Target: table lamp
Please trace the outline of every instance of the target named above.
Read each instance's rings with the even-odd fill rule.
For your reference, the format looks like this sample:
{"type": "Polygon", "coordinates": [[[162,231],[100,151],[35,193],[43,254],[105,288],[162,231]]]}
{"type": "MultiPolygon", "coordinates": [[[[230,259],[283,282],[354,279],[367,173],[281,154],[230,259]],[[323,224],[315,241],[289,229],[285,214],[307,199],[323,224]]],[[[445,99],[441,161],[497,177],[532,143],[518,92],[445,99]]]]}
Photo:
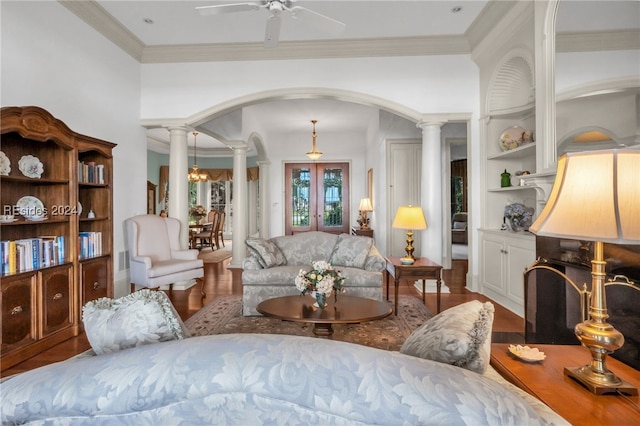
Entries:
{"type": "Polygon", "coordinates": [[[619,392],[637,395],[637,389],[619,378],[606,368],[606,355],[622,347],[625,337],[606,321],[608,317],[605,293],[606,262],[603,255],[604,242],[618,244],[640,244],[640,151],[619,149],[564,154],[559,160],[556,178],[546,205],[538,218],[530,228],[532,233],[542,236],[594,241],[594,254],[592,264],[591,295],[588,320],[576,325],[575,332],[582,345],[591,351],[591,363],[575,369],[565,368],[565,374],[583,384],[592,392],[596,394],[619,392]]]}
{"type": "Polygon", "coordinates": [[[427,225],[423,211],[421,207],[409,205],[399,207],[392,225],[393,228],[406,229],[407,231],[407,237],[406,241],[407,245],[405,248],[406,256],[401,258],[401,264],[412,264],[415,262],[413,242],[413,230],[422,230],[427,229],[427,225]]]}
{"type": "Polygon", "coordinates": [[[368,198],[362,198],[360,202],[359,209],[359,217],[357,221],[359,224],[361,229],[369,229],[369,218],[367,217],[367,213],[373,211],[370,199],[368,198]]]}

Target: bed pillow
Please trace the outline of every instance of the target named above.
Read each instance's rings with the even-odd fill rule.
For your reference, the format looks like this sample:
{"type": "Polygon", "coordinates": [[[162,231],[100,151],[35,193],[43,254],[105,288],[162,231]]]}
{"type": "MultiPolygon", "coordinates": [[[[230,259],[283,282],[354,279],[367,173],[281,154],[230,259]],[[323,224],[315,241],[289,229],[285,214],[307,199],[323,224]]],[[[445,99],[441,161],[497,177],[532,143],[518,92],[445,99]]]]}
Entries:
{"type": "Polygon", "coordinates": [[[353,267],[363,269],[368,255],[373,242],[372,238],[364,236],[354,236],[347,234],[340,234],[336,244],[331,255],[329,263],[336,266],[353,267]]]}
{"type": "Polygon", "coordinates": [[[245,242],[251,252],[257,257],[259,262],[263,268],[268,268],[278,266],[287,265],[287,260],[283,253],[277,245],[272,241],[260,238],[249,238],[245,242]]]}
{"type": "Polygon", "coordinates": [[[401,348],[401,353],[457,366],[482,374],[486,371],[490,358],[491,333],[494,314],[494,307],[492,303],[488,302],[471,301],[448,309],[428,320],[408,337],[401,348]]]}
{"type": "Polygon", "coordinates": [[[82,319],[87,337],[92,348],[97,355],[114,352],[124,349],[143,345],[172,340],[178,340],[191,336],[167,296],[163,292],[144,289],[118,299],[102,298],[89,302],[84,306],[82,319]]]}

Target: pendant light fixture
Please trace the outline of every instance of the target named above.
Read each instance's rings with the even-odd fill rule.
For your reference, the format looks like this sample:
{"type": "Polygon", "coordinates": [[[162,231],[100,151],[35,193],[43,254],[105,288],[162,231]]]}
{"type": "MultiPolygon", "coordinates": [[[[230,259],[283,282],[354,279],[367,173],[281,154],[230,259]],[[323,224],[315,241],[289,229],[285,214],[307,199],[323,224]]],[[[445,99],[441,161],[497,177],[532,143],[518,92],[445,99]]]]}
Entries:
{"type": "Polygon", "coordinates": [[[317,150],[316,145],[316,136],[317,138],[315,127],[317,120],[311,120],[312,124],[313,124],[312,143],[312,149],[311,151],[306,153],[306,154],[311,160],[315,161],[319,159],[323,154],[323,153],[317,150]]]}
{"type": "Polygon", "coordinates": [[[197,161],[197,141],[196,143],[198,132],[193,132],[194,138],[194,164],[192,168],[188,174],[188,180],[191,182],[204,182],[208,180],[208,175],[204,173],[200,173],[198,168],[197,161]]]}

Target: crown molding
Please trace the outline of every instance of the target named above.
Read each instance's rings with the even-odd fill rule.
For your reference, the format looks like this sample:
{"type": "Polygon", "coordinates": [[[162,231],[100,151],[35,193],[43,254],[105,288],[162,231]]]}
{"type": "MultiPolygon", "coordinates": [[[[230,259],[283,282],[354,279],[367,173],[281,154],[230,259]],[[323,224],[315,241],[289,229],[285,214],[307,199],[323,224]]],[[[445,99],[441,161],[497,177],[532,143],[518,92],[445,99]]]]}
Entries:
{"type": "Polygon", "coordinates": [[[124,51],[135,59],[140,63],[145,46],[143,42],[139,39],[96,2],[92,0],[87,1],[61,0],[57,1],[69,10],[124,51]]]}
{"type": "Polygon", "coordinates": [[[265,49],[262,43],[199,44],[195,45],[153,46],[144,47],[141,63],[203,62],[220,61],[275,60],[342,58],[439,55],[464,54],[470,54],[470,47],[465,37],[461,35],[452,36],[436,36],[342,40],[281,42],[276,49],[265,49]]]}
{"type": "Polygon", "coordinates": [[[589,32],[585,31],[577,32],[565,32],[556,34],[556,52],[561,53],[595,51],[624,50],[636,50],[640,49],[640,30],[636,29],[632,30],[622,30],[589,32]]]}
{"type": "Polygon", "coordinates": [[[465,33],[467,39],[473,51],[480,43],[495,27],[497,22],[500,22],[503,16],[507,15],[517,2],[515,1],[489,1],[475,20],[474,20],[465,33]]]}

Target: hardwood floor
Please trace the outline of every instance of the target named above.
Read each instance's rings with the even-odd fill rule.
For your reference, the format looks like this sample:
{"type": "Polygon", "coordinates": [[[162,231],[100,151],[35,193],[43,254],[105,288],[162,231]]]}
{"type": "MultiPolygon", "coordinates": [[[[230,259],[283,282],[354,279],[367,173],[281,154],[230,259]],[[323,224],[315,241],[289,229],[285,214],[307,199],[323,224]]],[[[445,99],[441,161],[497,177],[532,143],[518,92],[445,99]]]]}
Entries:
{"type": "MultiPolygon", "coordinates": [[[[205,270],[204,285],[206,296],[201,296],[199,286],[195,286],[185,291],[166,291],[183,321],[187,319],[218,296],[227,295],[242,295],[241,277],[241,270],[235,269],[226,269],[230,259],[219,263],[205,263],[205,270]]],[[[88,341],[84,333],[81,335],[63,342],[55,347],[10,368],[1,373],[2,377],[33,369],[38,367],[69,358],[90,348],[88,341]]],[[[453,260],[452,269],[443,271],[443,278],[451,292],[447,294],[441,294],[441,310],[472,300],[491,301],[485,296],[465,290],[465,278],[467,270],[467,260],[453,260]]],[[[521,342],[524,328],[524,320],[505,308],[494,302],[495,310],[493,329],[494,333],[493,341],[521,342]]],[[[422,296],[410,282],[404,280],[400,282],[399,294],[422,296]]],[[[436,295],[429,293],[426,297],[426,305],[431,312],[436,312],[436,295]]]]}

